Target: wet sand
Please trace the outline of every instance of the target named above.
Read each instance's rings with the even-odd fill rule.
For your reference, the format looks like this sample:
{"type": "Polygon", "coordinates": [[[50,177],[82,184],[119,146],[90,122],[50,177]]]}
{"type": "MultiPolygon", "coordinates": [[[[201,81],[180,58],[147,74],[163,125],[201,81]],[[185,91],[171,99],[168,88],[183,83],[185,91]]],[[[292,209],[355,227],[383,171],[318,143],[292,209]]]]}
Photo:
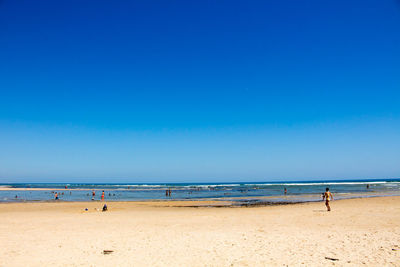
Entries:
{"type": "MultiPolygon", "coordinates": [[[[277,206],[249,207],[207,207],[217,204],[213,201],[157,201],[135,202],[108,202],[109,212],[101,212],[102,202],[50,202],[28,203],[0,203],[0,266],[182,266],[357,266],[361,265],[374,266],[400,266],[400,197],[381,197],[332,201],[332,211],[327,213],[322,202],[277,206]],[[110,254],[104,254],[104,250],[113,250],[110,254]]],[[[217,200],[218,204],[225,203],[217,200]]]]}

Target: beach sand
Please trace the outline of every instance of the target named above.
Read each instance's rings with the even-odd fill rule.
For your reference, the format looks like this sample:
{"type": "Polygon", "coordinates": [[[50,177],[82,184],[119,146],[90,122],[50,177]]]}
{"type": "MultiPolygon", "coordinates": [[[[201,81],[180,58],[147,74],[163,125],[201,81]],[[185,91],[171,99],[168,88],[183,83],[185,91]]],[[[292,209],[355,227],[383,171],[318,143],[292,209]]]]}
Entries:
{"type": "MultiPolygon", "coordinates": [[[[196,208],[183,206],[192,206],[197,203],[193,201],[147,202],[108,202],[109,212],[95,211],[103,206],[101,202],[0,203],[0,266],[167,266],[351,266],[400,266],[400,197],[382,197],[377,198],[341,200],[331,202],[332,211],[327,213],[323,202],[280,206],[219,208],[201,207],[196,208]],[[103,254],[103,250],[112,250],[112,254],[103,254]],[[333,261],[324,257],[339,259],[333,261]]],[[[201,202],[206,205],[216,204],[212,202],[201,202]]]]}

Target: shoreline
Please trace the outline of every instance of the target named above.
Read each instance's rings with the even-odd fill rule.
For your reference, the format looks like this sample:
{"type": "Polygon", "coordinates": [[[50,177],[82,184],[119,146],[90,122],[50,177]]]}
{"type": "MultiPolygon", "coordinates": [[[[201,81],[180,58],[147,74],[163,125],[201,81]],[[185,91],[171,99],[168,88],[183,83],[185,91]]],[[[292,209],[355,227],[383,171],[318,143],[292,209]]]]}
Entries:
{"type": "MultiPolygon", "coordinates": [[[[89,206],[96,205],[100,206],[104,204],[111,206],[128,205],[132,207],[148,206],[149,207],[183,207],[198,208],[202,207],[217,208],[246,208],[259,207],[280,206],[284,206],[319,203],[323,203],[322,200],[288,202],[280,202],[264,201],[247,203],[242,201],[232,201],[225,199],[213,200],[207,199],[201,199],[185,200],[177,199],[159,200],[154,199],[150,200],[139,200],[129,201],[107,200],[103,201],[99,200],[89,201],[76,201],[50,200],[26,201],[0,202],[0,206],[5,205],[42,204],[47,204],[62,205],[64,204],[89,206]]],[[[342,202],[350,200],[375,199],[389,199],[391,198],[400,200],[400,196],[376,196],[358,197],[342,199],[335,199],[330,203],[342,202]]]]}
{"type": "MultiPolygon", "coordinates": [[[[110,199],[106,197],[104,202],[117,203],[119,202],[124,203],[163,203],[161,202],[172,203],[185,202],[190,203],[195,206],[202,206],[206,203],[215,203],[215,206],[223,205],[224,206],[267,206],[284,205],[319,202],[323,200],[318,198],[319,193],[313,194],[299,194],[271,196],[246,196],[232,197],[228,196],[224,197],[196,198],[169,198],[139,199],[141,198],[126,200],[121,200],[113,198],[110,199]]],[[[361,194],[359,193],[334,193],[335,201],[350,199],[379,198],[392,197],[400,197],[400,192],[396,191],[390,191],[386,192],[370,192],[361,194]]],[[[20,197],[19,199],[10,198],[8,201],[0,200],[0,204],[23,203],[96,203],[103,202],[100,199],[90,200],[85,199],[83,200],[69,200],[61,199],[57,200],[51,199],[32,200],[27,200],[20,197]]],[[[48,188],[44,191],[52,192],[48,188]]],[[[9,190],[13,192],[17,190],[9,190]]],[[[26,192],[30,190],[22,190],[26,192]]]]}

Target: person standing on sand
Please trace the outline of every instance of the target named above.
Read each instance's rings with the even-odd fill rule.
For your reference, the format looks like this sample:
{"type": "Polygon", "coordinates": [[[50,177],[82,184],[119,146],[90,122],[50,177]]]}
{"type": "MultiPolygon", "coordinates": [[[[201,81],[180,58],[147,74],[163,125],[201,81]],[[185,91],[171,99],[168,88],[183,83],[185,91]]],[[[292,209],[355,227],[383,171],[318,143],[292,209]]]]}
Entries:
{"type": "Polygon", "coordinates": [[[329,204],[330,200],[333,200],[333,196],[331,192],[330,193],[329,188],[326,188],[326,192],[323,195],[323,200],[325,200],[325,204],[327,208],[327,211],[331,211],[330,205],[329,204]]]}

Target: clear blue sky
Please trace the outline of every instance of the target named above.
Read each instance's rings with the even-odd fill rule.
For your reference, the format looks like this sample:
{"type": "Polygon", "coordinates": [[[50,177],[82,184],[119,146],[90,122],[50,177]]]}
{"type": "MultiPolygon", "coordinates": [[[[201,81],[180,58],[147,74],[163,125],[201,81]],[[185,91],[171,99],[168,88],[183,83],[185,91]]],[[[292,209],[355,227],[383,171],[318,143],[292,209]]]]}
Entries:
{"type": "Polygon", "coordinates": [[[64,1],[0,0],[0,182],[169,182],[250,181],[371,178],[400,177],[400,0],[362,0],[202,1],[64,1]]]}

